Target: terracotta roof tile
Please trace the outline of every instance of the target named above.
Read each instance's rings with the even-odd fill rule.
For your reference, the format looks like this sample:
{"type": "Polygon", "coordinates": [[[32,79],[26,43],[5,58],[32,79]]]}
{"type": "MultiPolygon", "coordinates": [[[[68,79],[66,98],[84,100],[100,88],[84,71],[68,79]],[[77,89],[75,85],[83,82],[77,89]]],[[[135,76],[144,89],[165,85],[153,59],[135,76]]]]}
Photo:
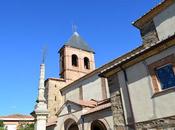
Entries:
{"type": "Polygon", "coordinates": [[[84,115],[86,115],[99,111],[103,110],[107,108],[111,107],[111,103],[110,102],[108,103],[97,106],[96,107],[91,109],[87,111],[84,115]]]}
{"type": "Polygon", "coordinates": [[[16,114],[12,114],[14,115],[1,116],[0,117],[1,118],[34,118],[32,116],[28,115],[16,114]]]}
{"type": "Polygon", "coordinates": [[[97,102],[93,100],[89,101],[83,100],[76,101],[72,101],[68,100],[68,102],[76,103],[77,104],[81,106],[89,107],[93,107],[97,106],[97,102]]]}
{"type": "Polygon", "coordinates": [[[75,31],[69,40],[65,45],[80,49],[90,52],[94,52],[94,50],[83,40],[85,39],[81,39],[83,38],[76,32],[75,31]]]}

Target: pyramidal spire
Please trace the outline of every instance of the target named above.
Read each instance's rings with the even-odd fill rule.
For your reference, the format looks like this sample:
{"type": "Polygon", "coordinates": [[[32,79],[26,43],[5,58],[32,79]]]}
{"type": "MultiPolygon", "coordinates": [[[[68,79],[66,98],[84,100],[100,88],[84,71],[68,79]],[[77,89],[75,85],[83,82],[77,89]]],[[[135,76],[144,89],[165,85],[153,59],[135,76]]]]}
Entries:
{"type": "Polygon", "coordinates": [[[46,130],[46,121],[49,113],[47,107],[46,100],[44,96],[45,90],[44,82],[45,78],[45,65],[43,62],[40,66],[40,76],[39,81],[38,96],[37,103],[35,107],[34,114],[35,120],[36,118],[36,123],[35,130],[46,130]]]}
{"type": "Polygon", "coordinates": [[[65,45],[70,46],[75,48],[84,50],[89,52],[93,52],[94,54],[94,51],[86,42],[80,35],[77,31],[77,26],[76,25],[72,25],[72,29],[73,33],[69,40],[65,43],[65,45]]]}
{"type": "Polygon", "coordinates": [[[45,65],[43,62],[40,66],[40,76],[39,81],[38,96],[36,103],[37,101],[37,103],[35,107],[35,112],[39,111],[42,112],[47,112],[48,110],[47,109],[46,100],[44,96],[45,90],[44,82],[45,78],[45,65]]]}

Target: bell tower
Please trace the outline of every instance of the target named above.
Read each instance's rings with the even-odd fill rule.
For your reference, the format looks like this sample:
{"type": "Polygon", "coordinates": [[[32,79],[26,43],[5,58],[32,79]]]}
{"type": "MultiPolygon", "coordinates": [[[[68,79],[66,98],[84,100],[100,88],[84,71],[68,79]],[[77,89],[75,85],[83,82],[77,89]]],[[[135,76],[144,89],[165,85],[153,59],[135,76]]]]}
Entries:
{"type": "Polygon", "coordinates": [[[69,82],[73,81],[81,77],[94,70],[95,68],[94,52],[92,48],[90,48],[88,44],[82,39],[78,32],[75,31],[72,35],[71,37],[63,46],[59,51],[60,57],[60,77],[68,81],[69,82]]]}

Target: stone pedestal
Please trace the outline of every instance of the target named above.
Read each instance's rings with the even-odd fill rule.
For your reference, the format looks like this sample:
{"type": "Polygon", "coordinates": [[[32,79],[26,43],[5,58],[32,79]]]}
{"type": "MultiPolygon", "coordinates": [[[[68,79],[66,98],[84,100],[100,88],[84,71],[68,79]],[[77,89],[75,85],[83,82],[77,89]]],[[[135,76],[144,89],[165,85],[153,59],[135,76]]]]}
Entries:
{"type": "Polygon", "coordinates": [[[35,117],[36,121],[35,126],[35,130],[46,130],[46,123],[48,115],[48,113],[47,106],[45,102],[41,102],[37,103],[37,104],[35,108],[35,117]]]}
{"type": "Polygon", "coordinates": [[[47,115],[49,114],[45,113],[46,114],[43,113],[39,114],[41,113],[36,113],[37,116],[36,117],[35,130],[46,130],[46,125],[47,115]]]}

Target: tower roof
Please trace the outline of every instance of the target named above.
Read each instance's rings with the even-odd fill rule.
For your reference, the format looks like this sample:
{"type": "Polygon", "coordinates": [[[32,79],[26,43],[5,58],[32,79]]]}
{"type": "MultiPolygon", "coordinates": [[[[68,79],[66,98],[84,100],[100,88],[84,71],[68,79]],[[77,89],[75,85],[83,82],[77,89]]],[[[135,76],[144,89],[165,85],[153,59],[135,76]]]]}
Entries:
{"type": "Polygon", "coordinates": [[[91,52],[95,52],[94,51],[81,37],[78,33],[79,32],[74,32],[70,39],[69,39],[67,43],[65,43],[65,45],[80,49],[91,52]]]}

